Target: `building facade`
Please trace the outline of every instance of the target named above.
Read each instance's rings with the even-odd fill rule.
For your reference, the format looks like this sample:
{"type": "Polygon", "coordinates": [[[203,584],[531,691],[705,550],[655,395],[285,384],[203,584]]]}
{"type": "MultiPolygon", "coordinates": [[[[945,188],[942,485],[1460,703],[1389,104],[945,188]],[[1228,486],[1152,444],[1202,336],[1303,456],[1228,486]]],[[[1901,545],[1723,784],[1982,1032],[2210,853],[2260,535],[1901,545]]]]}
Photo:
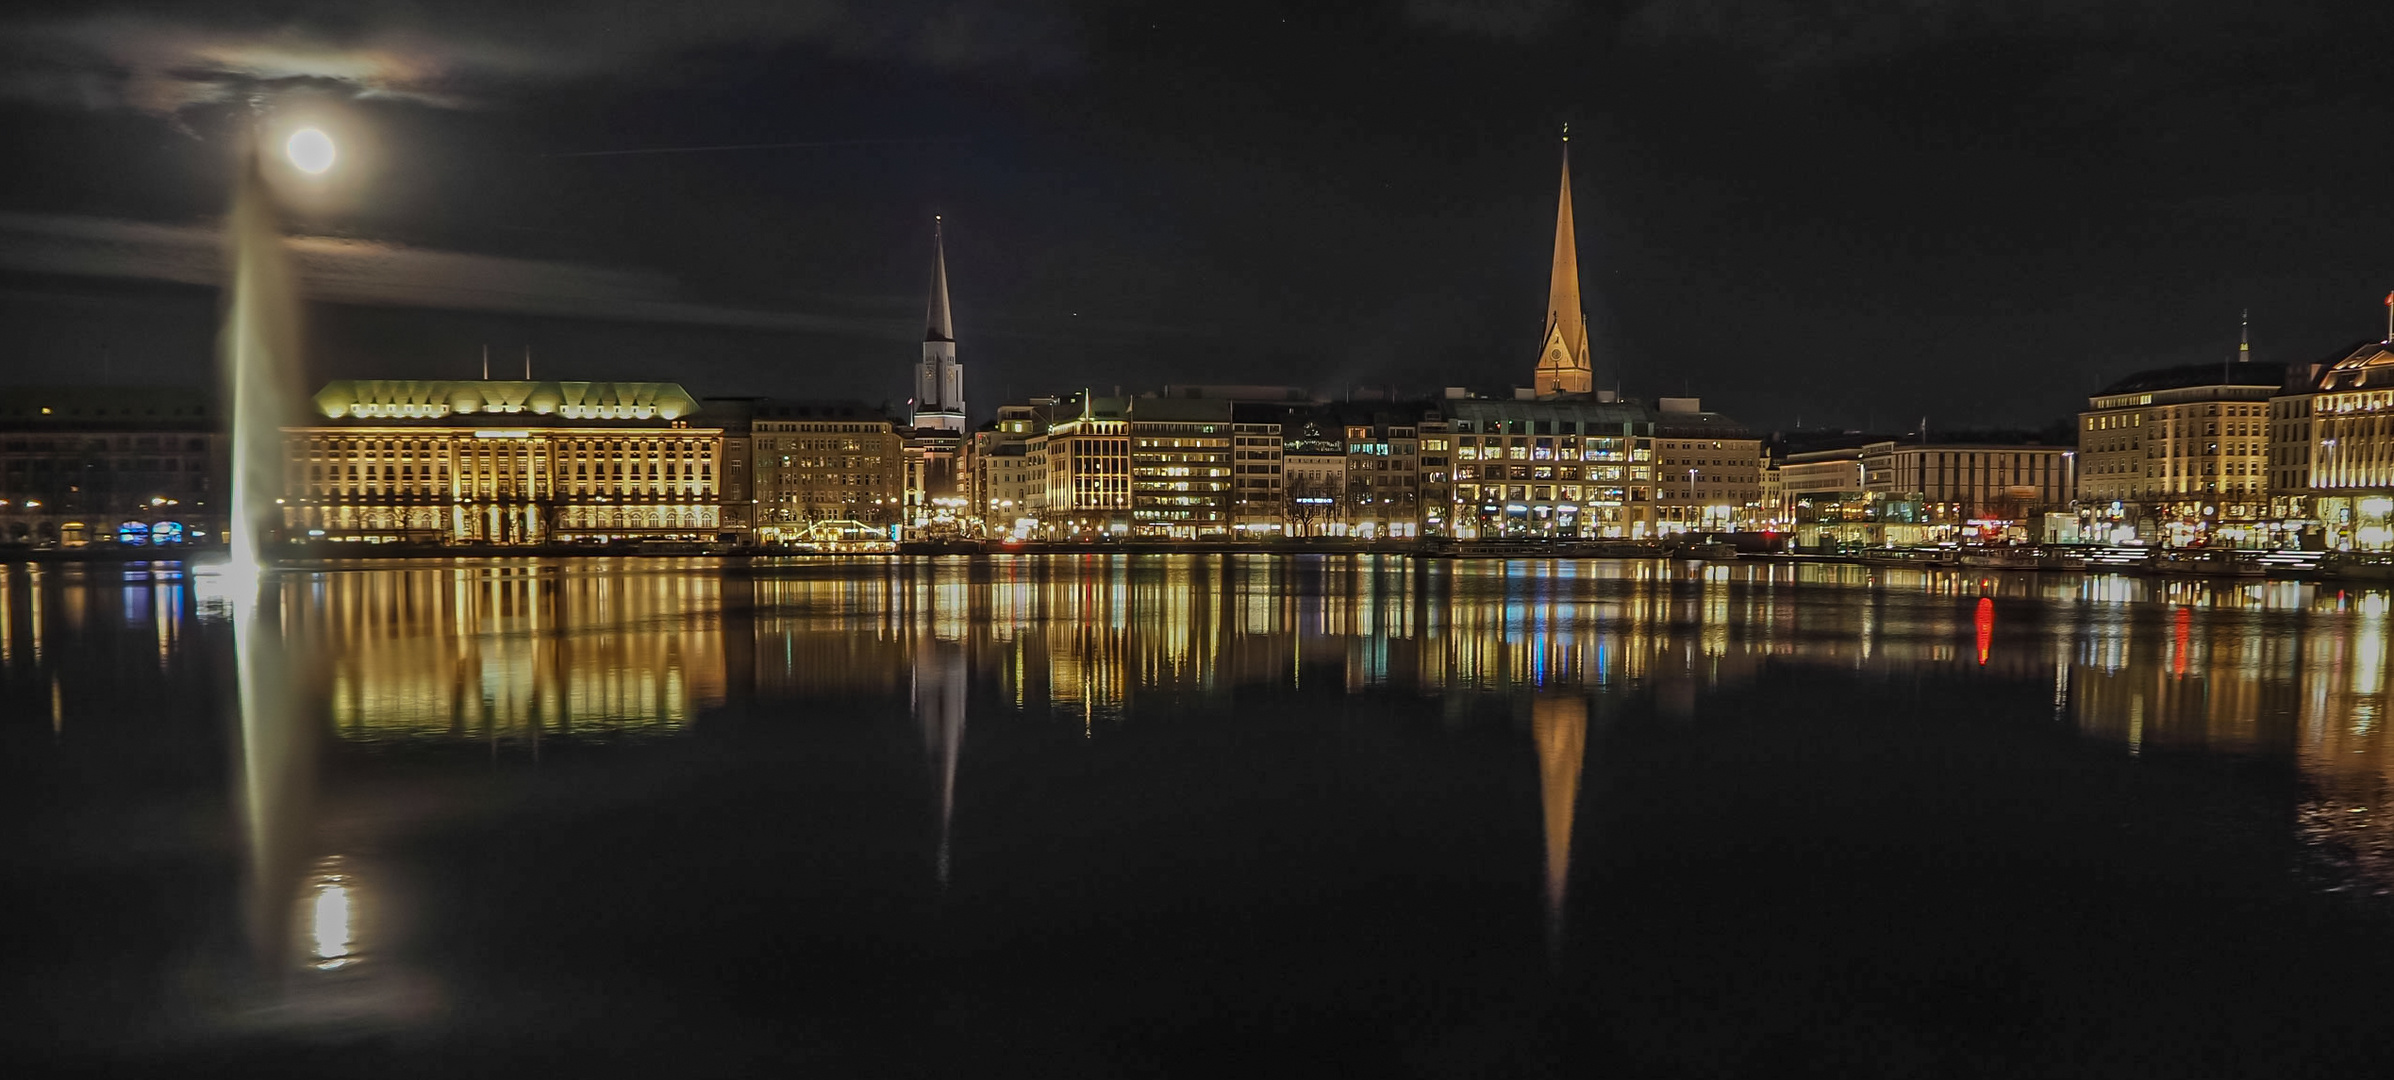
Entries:
{"type": "Polygon", "coordinates": [[[1452,504],[1446,516],[1447,535],[1464,539],[1516,537],[1643,538],[1657,535],[1654,501],[1656,474],[1653,413],[1637,403],[1583,399],[1509,400],[1450,399],[1442,403],[1443,418],[1454,442],[1452,504]]]}
{"type": "Polygon", "coordinates": [[[1421,458],[1418,413],[1378,411],[1368,415],[1348,415],[1343,423],[1346,478],[1343,511],[1346,535],[1376,539],[1417,537],[1422,534],[1423,508],[1421,485],[1421,458]]]}
{"type": "Polygon", "coordinates": [[[1226,535],[1231,531],[1233,496],[1233,403],[1227,400],[1142,397],[1129,401],[1127,430],[1130,447],[1131,520],[1134,534],[1183,539],[1226,535]]]}
{"type": "Polygon", "coordinates": [[[2076,450],[2072,447],[1982,442],[1882,442],[1868,444],[1861,450],[1869,490],[1905,502],[1917,502],[1935,530],[1932,538],[1990,542],[2037,540],[2035,525],[2044,513],[2070,507],[2075,489],[2076,450]]]}
{"type": "Polygon", "coordinates": [[[1653,516],[1658,534],[1731,531],[1752,520],[1762,509],[1762,443],[1743,425],[1720,414],[1703,411],[1697,398],[1662,398],[1657,401],[1653,452],[1654,499],[1653,516]]]}
{"type": "Polygon", "coordinates": [[[723,531],[721,472],[723,432],[695,422],[699,403],[674,383],[502,382],[430,382],[357,380],[331,383],[316,395],[317,422],[285,429],[285,539],[509,545],[651,539],[691,542],[737,539],[723,531]]]}
{"type": "Polygon", "coordinates": [[[2277,478],[2275,502],[2288,517],[2288,527],[2305,545],[2335,551],[2394,551],[2394,343],[2380,342],[2360,346],[2333,362],[2299,373],[2284,393],[2272,400],[2272,471],[2277,478]]]}
{"type": "Polygon", "coordinates": [[[1131,442],[1127,405],[1121,398],[1101,398],[1083,394],[1065,403],[1043,437],[1032,444],[1046,468],[1042,530],[1049,538],[1067,540],[1126,534],[1132,529],[1131,442]]]}
{"type": "Polygon", "coordinates": [[[2262,546],[2270,541],[2271,399],[2278,395],[2287,373],[2284,365],[2247,362],[2182,366],[2138,373],[2108,386],[2089,398],[2089,408],[2078,416],[2079,503],[2083,513],[2082,532],[2110,542],[2141,540],[2174,545],[2262,546]]]}
{"type": "Polygon", "coordinates": [[[216,406],[207,392],[173,388],[22,387],[0,392],[0,545],[168,547],[222,543],[228,519],[229,447],[216,406]]]}
{"type": "Polygon", "coordinates": [[[860,531],[843,523],[882,533],[900,519],[905,494],[903,449],[892,420],[875,408],[853,401],[801,402],[760,402],[751,422],[758,543],[792,543],[813,540],[828,528],[843,534],[860,531]]]}

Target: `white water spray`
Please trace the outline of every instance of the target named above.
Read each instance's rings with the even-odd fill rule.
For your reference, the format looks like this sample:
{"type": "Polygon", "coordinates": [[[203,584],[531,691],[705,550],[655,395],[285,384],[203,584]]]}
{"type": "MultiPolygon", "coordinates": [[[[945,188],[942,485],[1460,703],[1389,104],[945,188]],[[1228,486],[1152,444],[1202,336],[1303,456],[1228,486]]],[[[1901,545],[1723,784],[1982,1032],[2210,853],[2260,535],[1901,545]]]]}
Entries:
{"type": "Polygon", "coordinates": [[[244,153],[226,226],[229,291],[219,343],[220,364],[231,408],[232,436],[228,574],[253,574],[266,561],[265,543],[282,525],[278,494],[283,486],[283,425],[287,420],[287,395],[298,377],[297,351],[300,339],[296,285],[259,155],[253,147],[244,153]]]}

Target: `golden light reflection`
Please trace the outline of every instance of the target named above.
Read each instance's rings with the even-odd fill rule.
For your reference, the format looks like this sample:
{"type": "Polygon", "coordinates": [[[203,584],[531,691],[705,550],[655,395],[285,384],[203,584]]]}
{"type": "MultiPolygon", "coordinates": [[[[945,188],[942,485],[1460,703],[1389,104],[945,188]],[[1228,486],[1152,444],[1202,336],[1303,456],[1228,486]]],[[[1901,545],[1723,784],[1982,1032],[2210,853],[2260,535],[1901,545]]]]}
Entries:
{"type": "MultiPolygon", "coordinates": [[[[2388,724],[2389,594],[2297,582],[2195,581],[1800,564],[1114,554],[734,565],[708,560],[505,560],[284,571],[260,612],[241,608],[260,586],[206,574],[184,581],[0,569],[0,656],[13,706],[66,725],[84,700],[118,702],[90,635],[115,632],[180,656],[208,638],[183,628],[201,612],[239,612],[238,671],[246,694],[342,741],[487,740],[672,735],[712,710],[757,701],[795,716],[913,701],[944,835],[953,823],[968,687],[987,702],[1097,738],[1136,720],[1143,699],[1231,710],[1250,689],[1441,698],[1450,717],[1482,694],[1584,702],[1605,695],[1666,716],[1702,718],[1708,700],[1796,667],[1882,684],[1926,675],[2032,687],[2034,709],[2136,753],[2187,746],[2287,757],[2318,787],[2317,806],[2371,808],[2334,819],[2336,836],[2384,820],[2386,851],[2393,845],[2394,751],[2388,724]],[[305,645],[274,672],[248,640],[305,645]],[[2000,649],[1993,631],[1997,603],[2017,606],[2000,649]]],[[[277,721],[245,731],[247,795],[260,852],[286,851],[268,835],[306,804],[307,778],[294,762],[303,732],[277,721]]],[[[1535,713],[1543,793],[1570,788],[1545,768],[1573,727],[1558,712],[1535,713]]],[[[1551,870],[1567,871],[1568,832],[1549,829],[1551,870]]]]}
{"type": "Polygon", "coordinates": [[[1588,703],[1585,697],[1542,695],[1532,701],[1532,733],[1538,756],[1546,856],[1545,870],[1549,950],[1559,948],[1570,863],[1578,793],[1584,762],[1588,720],[1588,703]]]}

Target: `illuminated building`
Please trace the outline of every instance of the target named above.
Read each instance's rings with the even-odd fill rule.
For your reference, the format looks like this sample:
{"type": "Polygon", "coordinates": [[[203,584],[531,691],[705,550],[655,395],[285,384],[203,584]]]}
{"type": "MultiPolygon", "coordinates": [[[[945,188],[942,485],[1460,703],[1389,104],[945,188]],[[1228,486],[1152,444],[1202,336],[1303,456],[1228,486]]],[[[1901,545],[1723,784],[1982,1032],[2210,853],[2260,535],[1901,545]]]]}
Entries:
{"type": "Polygon", "coordinates": [[[2115,543],[2141,539],[2179,545],[2199,543],[2260,544],[2265,540],[2269,515],[2269,403],[2287,374],[2283,365],[2239,361],[2231,364],[2198,364],[2136,373],[2093,394],[2078,421],[2078,500],[2094,538],[2115,543]]]}
{"type": "Polygon", "coordinates": [[[1032,444],[1046,464],[1043,524],[1053,539],[1067,539],[1127,533],[1132,525],[1131,452],[1127,405],[1124,399],[1094,397],[1085,393],[1066,401],[1043,437],[1032,444]]]}
{"type": "Polygon", "coordinates": [[[1655,418],[1642,404],[1588,399],[1501,400],[1449,397],[1440,407],[1454,443],[1452,502],[1446,534],[1460,538],[1540,537],[1587,538],[1610,537],[1640,538],[1655,535],[1655,418]]]}
{"type": "Polygon", "coordinates": [[[321,421],[286,429],[286,537],[344,541],[521,544],[632,539],[703,541],[726,539],[720,505],[723,431],[692,423],[699,404],[676,384],[502,381],[354,381],[331,382],[314,399],[321,421]]]}
{"type": "Polygon", "coordinates": [[[1408,538],[1420,535],[1422,512],[1420,484],[1420,440],[1416,421],[1401,413],[1375,412],[1367,417],[1349,415],[1343,427],[1347,469],[1344,505],[1347,535],[1370,538],[1408,538]]]}
{"type": "Polygon", "coordinates": [[[1743,425],[1721,414],[1702,411],[1700,398],[1659,398],[1654,437],[1654,518],[1658,533],[1731,531],[1758,512],[1762,502],[1760,441],[1743,425]]]}
{"type": "Polygon", "coordinates": [[[2326,550],[2394,551],[2394,345],[2378,342],[2357,347],[2333,362],[2297,373],[2286,391],[2271,400],[2273,486],[2283,513],[2300,518],[2291,523],[2326,550]]]}
{"type": "Polygon", "coordinates": [[[229,448],[207,394],[179,388],[40,388],[0,391],[0,544],[83,546],[101,544],[147,547],[220,542],[227,515],[220,500],[229,487],[229,448]]]}
{"type": "Polygon", "coordinates": [[[1052,409],[1057,399],[1048,398],[1000,406],[996,420],[975,432],[967,446],[964,467],[971,517],[982,523],[986,535],[1028,536],[1044,506],[1045,476],[1034,464],[1029,448],[1034,436],[1044,430],[1047,420],[1042,409],[1052,409]]]}
{"type": "Polygon", "coordinates": [[[752,423],[758,542],[783,543],[813,539],[818,527],[841,521],[881,531],[897,520],[903,499],[903,451],[893,422],[877,410],[858,402],[770,402],[759,404],[752,423]]]}
{"type": "Polygon", "coordinates": [[[1242,535],[1268,535],[1284,533],[1288,523],[1281,425],[1277,418],[1252,417],[1234,414],[1234,441],[1232,511],[1234,531],[1242,535]]]}
{"type": "Polygon", "coordinates": [[[1455,508],[1452,465],[1455,442],[1448,423],[1442,413],[1433,411],[1425,414],[1417,429],[1419,460],[1419,535],[1432,536],[1446,535],[1449,519],[1455,508]]]}
{"type": "Polygon", "coordinates": [[[1132,398],[1127,409],[1132,530],[1137,534],[1185,539],[1229,534],[1231,523],[1233,445],[1232,438],[1232,402],[1223,400],[1153,397],[1132,398]]]}
{"type": "Polygon", "coordinates": [[[2068,507],[2074,490],[2075,451],[2068,447],[1990,442],[1901,442],[1889,440],[1866,444],[1860,452],[1871,491],[1901,502],[1918,502],[1930,524],[1940,526],[1931,538],[1995,542],[2035,539],[2026,526],[2045,510],[2068,507]]]}
{"type": "Polygon", "coordinates": [[[1566,132],[1551,271],[1549,305],[1533,382],[1538,396],[1587,394],[1593,392],[1593,373],[1580,297],[1566,132]]]}
{"type": "Polygon", "coordinates": [[[1862,444],[1792,453],[1777,467],[1781,513],[1794,530],[1796,547],[1807,550],[1831,550],[1854,547],[1910,546],[1935,539],[1919,500],[1898,497],[1892,492],[1894,469],[1884,463],[1876,472],[1883,489],[1872,490],[1873,471],[1865,458],[1862,444]]]}
{"type": "Polygon", "coordinates": [[[720,527],[724,533],[741,540],[754,540],[758,501],[753,481],[753,459],[755,445],[752,423],[757,406],[764,399],[745,397],[709,397],[701,400],[700,411],[710,425],[723,431],[718,473],[718,485],[720,489],[720,527]]]}
{"type": "Polygon", "coordinates": [[[1347,470],[1342,430],[1332,418],[1306,411],[1293,412],[1280,423],[1282,447],[1280,458],[1286,534],[1303,538],[1343,534],[1347,470]]]}

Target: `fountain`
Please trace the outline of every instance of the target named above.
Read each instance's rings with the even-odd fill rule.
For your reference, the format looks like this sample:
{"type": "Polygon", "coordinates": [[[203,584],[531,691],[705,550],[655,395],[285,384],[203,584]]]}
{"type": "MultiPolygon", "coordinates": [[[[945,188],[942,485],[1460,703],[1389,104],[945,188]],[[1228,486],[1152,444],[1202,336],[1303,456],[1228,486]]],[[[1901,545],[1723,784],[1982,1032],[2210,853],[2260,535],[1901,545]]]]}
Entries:
{"type": "MultiPolygon", "coordinates": [[[[256,573],[266,561],[261,542],[278,531],[283,462],[282,429],[287,413],[286,395],[299,377],[296,362],[300,339],[296,288],[261,156],[254,145],[244,149],[227,224],[228,297],[219,343],[219,356],[232,416],[232,469],[227,573],[238,576],[256,573]]],[[[330,143],[325,141],[322,161],[329,166],[330,143]]]]}
{"type": "MultiPolygon", "coordinates": [[[[300,879],[312,831],[315,759],[312,725],[301,722],[291,682],[298,673],[283,642],[280,588],[270,574],[266,544],[279,528],[286,395],[297,382],[298,298],[260,147],[254,135],[243,144],[226,228],[227,290],[218,349],[232,425],[227,561],[213,573],[215,599],[232,624],[236,667],[240,801],[248,862],[246,926],[253,970],[272,984],[289,965],[300,879]]],[[[318,132],[308,160],[299,159],[299,140],[292,142],[294,163],[307,170],[312,160],[330,165],[331,143],[318,132]]]]}

